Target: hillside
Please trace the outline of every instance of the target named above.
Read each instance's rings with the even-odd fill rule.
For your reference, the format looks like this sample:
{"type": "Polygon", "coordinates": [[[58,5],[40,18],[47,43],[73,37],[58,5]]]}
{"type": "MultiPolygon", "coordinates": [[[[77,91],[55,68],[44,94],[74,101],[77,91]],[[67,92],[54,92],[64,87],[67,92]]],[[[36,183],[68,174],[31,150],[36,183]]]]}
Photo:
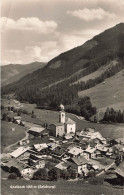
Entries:
{"type": "Polygon", "coordinates": [[[101,83],[92,88],[88,89],[84,91],[79,92],[79,96],[82,97],[85,95],[90,97],[92,104],[98,108],[101,112],[104,112],[106,109],[106,107],[112,107],[118,110],[118,109],[123,110],[124,108],[124,70],[121,71],[115,75],[107,79],[106,79],[105,83],[101,83]]]}
{"type": "MultiPolygon", "coordinates": [[[[46,105],[50,106],[57,107],[61,102],[69,107],[71,104],[71,107],[75,106],[77,101],[78,96],[78,92],[83,91],[85,92],[81,94],[86,95],[85,91],[90,88],[92,89],[109,78],[115,75],[119,72],[124,69],[124,24],[120,23],[112,28],[107,30],[91,39],[84,44],[61,54],[50,61],[48,63],[45,67],[27,75],[18,81],[11,84],[7,86],[2,88],[2,93],[5,94],[11,93],[15,93],[16,98],[22,101],[27,101],[32,103],[36,103],[42,106],[46,105]]],[[[98,92],[102,97],[102,91],[98,92]]],[[[110,95],[108,91],[108,96],[110,95]]]]}
{"type": "Polygon", "coordinates": [[[10,64],[5,66],[1,66],[1,82],[2,86],[9,84],[13,82],[15,82],[20,79],[26,75],[35,71],[38,69],[42,68],[45,64],[46,63],[38,62],[32,62],[34,63],[24,65],[16,64],[10,64]]]}

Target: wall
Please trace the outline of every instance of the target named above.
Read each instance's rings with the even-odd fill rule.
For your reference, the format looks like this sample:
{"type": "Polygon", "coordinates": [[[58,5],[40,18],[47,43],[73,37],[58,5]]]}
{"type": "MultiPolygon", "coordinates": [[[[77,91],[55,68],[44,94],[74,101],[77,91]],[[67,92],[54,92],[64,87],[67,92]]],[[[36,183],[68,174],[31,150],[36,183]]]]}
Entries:
{"type": "Polygon", "coordinates": [[[73,124],[65,124],[66,133],[72,133],[70,132],[75,133],[76,129],[76,124],[75,123],[73,124]]]}

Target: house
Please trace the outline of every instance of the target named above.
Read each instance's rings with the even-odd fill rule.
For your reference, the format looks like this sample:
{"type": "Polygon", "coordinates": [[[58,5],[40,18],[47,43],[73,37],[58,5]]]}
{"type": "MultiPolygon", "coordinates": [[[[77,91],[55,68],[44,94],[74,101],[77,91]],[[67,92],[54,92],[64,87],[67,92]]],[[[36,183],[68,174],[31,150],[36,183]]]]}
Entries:
{"type": "Polygon", "coordinates": [[[53,150],[59,146],[60,146],[60,145],[56,143],[51,142],[47,144],[48,148],[51,150],[53,150]]]}
{"type": "Polygon", "coordinates": [[[63,137],[67,140],[72,139],[74,135],[75,134],[67,134],[63,137]]]}
{"type": "Polygon", "coordinates": [[[40,127],[35,126],[37,127],[34,126],[32,127],[28,130],[29,133],[35,136],[41,136],[42,131],[46,128],[39,126],[40,127]]]}
{"type": "Polygon", "coordinates": [[[65,128],[63,123],[54,123],[56,124],[51,124],[50,126],[49,135],[52,136],[56,137],[63,136],[65,133],[65,128]]]}
{"type": "Polygon", "coordinates": [[[31,168],[26,168],[25,170],[24,168],[21,172],[22,177],[26,179],[32,179],[34,174],[35,171],[37,171],[31,168]]]}
{"type": "Polygon", "coordinates": [[[13,122],[19,124],[20,124],[21,120],[21,116],[14,116],[13,118],[13,122]]]}
{"type": "Polygon", "coordinates": [[[65,154],[65,150],[59,147],[55,148],[57,149],[51,151],[50,155],[54,157],[55,158],[62,159],[62,158],[65,154]]]}
{"type": "Polygon", "coordinates": [[[74,157],[67,160],[68,163],[70,163],[70,166],[74,169],[75,169],[78,174],[82,175],[82,173],[85,177],[87,175],[89,171],[88,168],[89,162],[82,156],[78,157],[79,158],[75,157],[74,157]]]}
{"type": "Polygon", "coordinates": [[[88,160],[91,158],[95,158],[96,156],[96,152],[95,154],[96,148],[91,148],[90,146],[83,152],[83,156],[88,160]]]}
{"type": "Polygon", "coordinates": [[[41,143],[43,144],[35,144],[34,146],[34,150],[38,152],[40,152],[40,151],[48,148],[48,145],[45,143],[41,143]]]}
{"type": "Polygon", "coordinates": [[[12,158],[17,158],[28,151],[30,148],[31,147],[20,147],[11,153],[10,154],[12,158]]]}
{"type": "Polygon", "coordinates": [[[6,163],[2,168],[7,171],[12,173],[13,172],[17,174],[19,176],[21,176],[22,169],[23,171],[24,169],[30,167],[28,165],[23,163],[24,162],[19,161],[16,159],[12,159],[6,163]]]}
{"type": "Polygon", "coordinates": [[[123,160],[115,170],[115,172],[118,178],[122,181],[123,181],[124,184],[124,162],[123,160]]]}
{"type": "Polygon", "coordinates": [[[35,165],[36,169],[40,169],[45,167],[45,160],[39,160],[41,161],[37,161],[35,165]]]}
{"type": "Polygon", "coordinates": [[[70,166],[65,162],[62,162],[58,163],[55,167],[60,170],[68,170],[66,169],[70,166]]]}
{"type": "Polygon", "coordinates": [[[93,133],[96,131],[92,128],[87,128],[84,130],[92,133],[93,133]]]}
{"type": "Polygon", "coordinates": [[[117,138],[119,139],[115,139],[115,141],[118,143],[116,144],[124,145],[124,138],[117,138]]]}
{"type": "Polygon", "coordinates": [[[79,148],[75,146],[75,147],[72,148],[67,152],[70,157],[75,157],[79,156],[83,154],[83,150],[79,147],[79,148]]]}

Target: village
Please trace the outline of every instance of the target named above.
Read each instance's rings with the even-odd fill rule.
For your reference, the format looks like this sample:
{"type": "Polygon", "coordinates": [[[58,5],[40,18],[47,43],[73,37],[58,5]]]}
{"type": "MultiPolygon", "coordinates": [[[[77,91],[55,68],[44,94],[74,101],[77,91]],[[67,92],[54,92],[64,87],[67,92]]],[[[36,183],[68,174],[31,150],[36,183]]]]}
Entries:
{"type": "MultiPolygon", "coordinates": [[[[8,179],[22,178],[28,180],[36,179],[41,180],[55,180],[62,179],[71,180],[69,179],[76,180],[83,179],[93,177],[98,177],[103,174],[108,173],[109,169],[111,174],[122,182],[124,179],[124,138],[116,139],[111,139],[103,137],[101,133],[90,127],[79,131],[77,131],[76,124],[77,123],[70,118],[67,118],[64,109],[64,105],[61,104],[58,113],[59,118],[57,123],[53,123],[49,125],[46,124],[43,126],[22,120],[21,115],[19,117],[18,115],[11,118],[11,123],[15,123],[22,126],[26,129],[26,137],[15,144],[14,145],[9,152],[9,158],[3,158],[1,161],[1,168],[5,171],[10,173],[8,179]]],[[[14,127],[10,131],[15,131],[14,127]]],[[[10,111],[11,113],[14,111],[10,111]]]]}

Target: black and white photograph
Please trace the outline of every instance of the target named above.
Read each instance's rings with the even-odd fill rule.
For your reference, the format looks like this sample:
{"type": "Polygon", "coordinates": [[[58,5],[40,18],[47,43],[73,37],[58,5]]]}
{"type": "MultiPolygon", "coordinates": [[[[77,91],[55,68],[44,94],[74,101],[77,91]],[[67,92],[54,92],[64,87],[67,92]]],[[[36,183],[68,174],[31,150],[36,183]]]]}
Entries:
{"type": "Polygon", "coordinates": [[[124,0],[1,0],[1,15],[0,19],[1,27],[0,59],[1,79],[1,145],[1,154],[0,169],[1,181],[0,188],[1,190],[0,195],[113,195],[124,195],[124,0]]]}

